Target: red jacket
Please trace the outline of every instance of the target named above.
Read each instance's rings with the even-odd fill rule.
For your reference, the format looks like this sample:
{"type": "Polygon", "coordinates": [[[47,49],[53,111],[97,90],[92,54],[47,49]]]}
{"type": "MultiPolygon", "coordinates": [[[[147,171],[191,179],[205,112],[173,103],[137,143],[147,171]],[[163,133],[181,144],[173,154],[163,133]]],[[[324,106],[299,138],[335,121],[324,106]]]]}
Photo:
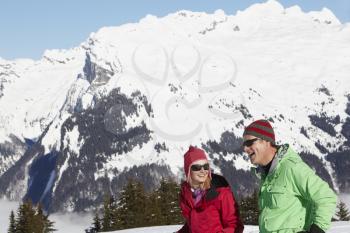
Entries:
{"type": "Polygon", "coordinates": [[[238,206],[232,193],[230,187],[224,177],[212,173],[211,189],[208,189],[201,201],[194,206],[191,189],[188,183],[184,182],[182,185],[180,196],[180,206],[182,210],[182,214],[186,220],[185,224],[177,233],[242,233],[244,228],[239,216],[238,206]]]}

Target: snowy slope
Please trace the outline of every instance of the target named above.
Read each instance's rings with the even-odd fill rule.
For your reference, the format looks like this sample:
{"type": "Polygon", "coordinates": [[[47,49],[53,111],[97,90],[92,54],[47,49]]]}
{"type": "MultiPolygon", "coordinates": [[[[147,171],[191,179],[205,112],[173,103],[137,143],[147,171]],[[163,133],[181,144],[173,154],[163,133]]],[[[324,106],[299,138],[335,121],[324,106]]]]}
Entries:
{"type": "Polygon", "coordinates": [[[78,47],[70,50],[48,50],[40,61],[22,60],[8,61],[0,59],[0,108],[7,110],[0,113],[0,148],[18,145],[10,138],[11,133],[23,142],[28,138],[37,143],[35,148],[29,147],[21,158],[25,146],[12,150],[6,159],[0,161],[0,168],[4,174],[0,179],[0,194],[13,198],[13,193],[27,193],[30,197],[36,188],[42,191],[35,194],[37,200],[53,200],[55,210],[86,210],[90,204],[100,202],[102,193],[108,188],[116,193],[128,176],[135,176],[149,181],[151,186],[157,184],[156,180],[163,176],[182,177],[183,154],[190,144],[202,147],[209,153],[214,170],[227,176],[233,182],[244,182],[244,190],[238,190],[245,195],[251,191],[254,180],[245,180],[244,174],[251,166],[246,156],[242,156],[240,137],[246,124],[257,118],[267,118],[273,122],[278,142],[288,142],[310,162],[318,173],[333,186],[335,190],[350,191],[350,182],[345,167],[350,143],[350,84],[349,80],[350,66],[350,26],[341,24],[329,10],[305,13],[297,6],[285,9],[277,1],[271,0],[262,4],[256,4],[232,16],[218,9],[213,15],[199,12],[180,11],[161,18],[148,15],[137,23],[101,28],[78,47]],[[46,159],[55,165],[53,170],[41,170],[40,177],[47,177],[44,181],[34,177],[35,171],[28,167],[37,167],[46,159]],[[25,185],[29,179],[32,183],[31,188],[25,185]],[[20,177],[10,181],[8,177],[20,177]],[[21,188],[17,188],[16,184],[22,184],[21,188]]]}
{"type": "MultiPolygon", "coordinates": [[[[175,232],[182,226],[159,226],[157,227],[138,228],[130,229],[126,230],[114,231],[114,233],[170,233],[175,232]]],[[[346,233],[350,232],[350,223],[348,222],[333,222],[331,228],[326,232],[331,233],[346,233]]],[[[245,226],[244,233],[258,233],[259,231],[257,226],[245,226]]]]}
{"type": "MultiPolygon", "coordinates": [[[[93,216],[88,214],[80,215],[74,213],[60,214],[62,213],[51,214],[49,219],[55,222],[55,228],[57,229],[57,233],[75,233],[82,232],[86,229],[91,225],[91,220],[93,216]]],[[[112,231],[115,233],[171,233],[176,231],[181,228],[181,225],[172,225],[170,226],[157,226],[142,228],[138,228],[116,231],[112,231]]],[[[0,217],[0,222],[1,226],[6,226],[2,229],[6,230],[9,222],[8,217],[10,214],[11,210],[15,211],[18,207],[19,204],[15,202],[11,202],[0,200],[1,205],[0,206],[2,215],[0,217]]],[[[350,222],[332,222],[330,230],[326,231],[329,233],[346,233],[350,232],[350,222]]],[[[244,233],[254,233],[258,232],[258,226],[245,226],[244,233]]]]}

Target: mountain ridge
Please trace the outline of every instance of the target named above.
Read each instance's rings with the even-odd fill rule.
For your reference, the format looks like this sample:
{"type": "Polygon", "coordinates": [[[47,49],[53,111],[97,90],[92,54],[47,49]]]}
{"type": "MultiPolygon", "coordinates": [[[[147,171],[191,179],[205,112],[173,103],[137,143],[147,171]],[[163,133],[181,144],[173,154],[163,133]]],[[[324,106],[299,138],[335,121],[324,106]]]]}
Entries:
{"type": "Polygon", "coordinates": [[[272,122],[279,143],[289,142],[314,169],[337,191],[350,192],[350,181],[344,164],[348,164],[350,115],[350,85],[348,81],[350,48],[347,44],[350,34],[350,25],[342,25],[329,10],[304,13],[297,6],[285,9],[276,0],[261,4],[256,4],[235,15],[226,15],[221,9],[212,14],[184,11],[180,11],[161,18],[149,15],[137,23],[100,29],[79,46],[69,50],[47,50],[40,61],[23,60],[11,61],[0,60],[0,107],[7,110],[0,113],[0,196],[15,199],[28,197],[35,201],[42,201],[50,211],[85,211],[102,202],[104,191],[117,194],[129,176],[137,176],[150,188],[156,186],[162,176],[182,178],[183,154],[190,144],[203,147],[209,155],[214,171],[225,175],[237,193],[245,196],[257,186],[257,179],[249,174],[250,162],[240,146],[242,141],[241,136],[245,125],[258,118],[265,118],[272,122]]]}

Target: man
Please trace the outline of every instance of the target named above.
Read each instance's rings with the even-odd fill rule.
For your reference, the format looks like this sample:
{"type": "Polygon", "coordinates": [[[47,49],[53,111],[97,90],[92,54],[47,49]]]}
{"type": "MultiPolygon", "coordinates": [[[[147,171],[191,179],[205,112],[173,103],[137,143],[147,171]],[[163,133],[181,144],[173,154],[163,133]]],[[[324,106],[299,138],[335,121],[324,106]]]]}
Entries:
{"type": "Polygon", "coordinates": [[[291,148],[288,144],[277,146],[275,142],[275,137],[273,129],[268,121],[264,120],[257,120],[246,127],[243,134],[244,142],[243,144],[244,150],[248,155],[252,164],[257,165],[256,172],[261,178],[259,197],[259,225],[260,233],[293,233],[297,232],[320,233],[325,233],[330,225],[331,218],[334,213],[336,206],[336,196],[327,183],[317,176],[311,168],[303,162],[300,156],[295,152],[291,148]]]}

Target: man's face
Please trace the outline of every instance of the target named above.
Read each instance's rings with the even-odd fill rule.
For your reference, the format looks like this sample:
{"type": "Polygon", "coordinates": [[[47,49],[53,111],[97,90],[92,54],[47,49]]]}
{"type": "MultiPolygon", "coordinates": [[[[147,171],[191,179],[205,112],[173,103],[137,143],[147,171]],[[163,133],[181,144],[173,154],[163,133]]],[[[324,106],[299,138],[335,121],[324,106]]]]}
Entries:
{"type": "Polygon", "coordinates": [[[269,159],[267,155],[268,153],[268,148],[271,146],[269,142],[263,140],[251,135],[245,135],[244,137],[244,141],[243,148],[244,150],[248,155],[252,164],[257,165],[266,165],[269,163],[269,159]]]}

